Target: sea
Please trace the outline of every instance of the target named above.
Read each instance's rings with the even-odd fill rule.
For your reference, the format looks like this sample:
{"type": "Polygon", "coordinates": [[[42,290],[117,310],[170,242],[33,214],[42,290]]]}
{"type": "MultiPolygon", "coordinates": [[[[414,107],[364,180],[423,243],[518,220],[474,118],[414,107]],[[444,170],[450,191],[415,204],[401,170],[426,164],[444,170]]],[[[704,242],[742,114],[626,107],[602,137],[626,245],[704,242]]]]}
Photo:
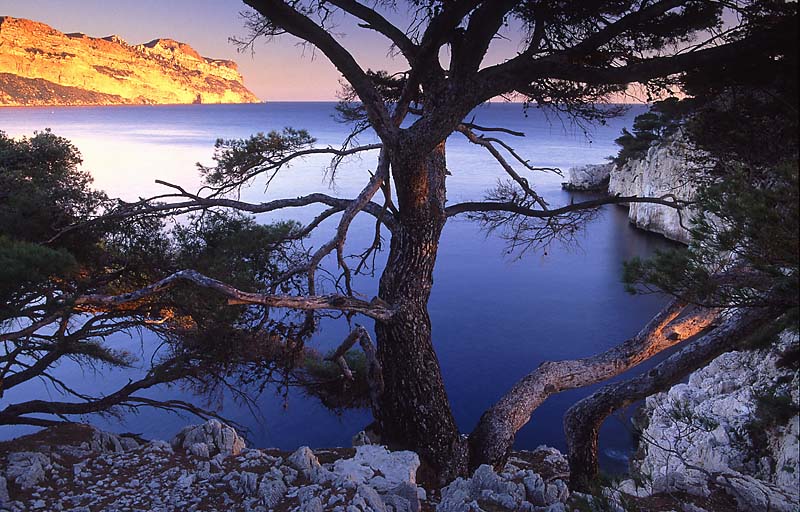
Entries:
{"type": "MultiPolygon", "coordinates": [[[[609,205],[568,245],[556,244],[522,254],[510,252],[502,239],[466,218],[453,218],[446,225],[437,259],[429,308],[435,345],[451,404],[460,429],[469,433],[484,410],[544,361],[578,358],[598,353],[631,337],[667,302],[664,296],[627,294],[621,280],[623,261],[674,246],[670,241],[630,226],[624,207],[609,205]]],[[[156,179],[195,189],[202,185],[196,163],[210,164],[215,140],[240,138],[287,127],[307,129],[320,146],[338,147],[350,129],[335,119],[333,102],[272,102],[263,104],[221,105],[0,108],[0,130],[16,137],[47,129],[72,141],[83,154],[83,167],[92,173],[95,187],[127,201],[166,192],[156,179]]],[[[330,410],[300,388],[269,386],[251,403],[241,403],[226,392],[210,398],[175,384],[150,390],[148,397],[181,399],[216,409],[221,414],[247,427],[248,446],[281,448],[349,446],[352,436],[372,421],[368,409],[330,410]]],[[[475,110],[468,119],[478,125],[503,127],[525,133],[524,138],[494,132],[534,166],[567,169],[583,164],[602,163],[617,150],[613,141],[646,106],[630,106],[625,114],[601,124],[580,123],[568,117],[514,103],[490,103],[475,110]]],[[[375,169],[377,153],[371,152],[347,160],[332,174],[325,156],[310,157],[282,170],[270,184],[258,180],[242,193],[242,199],[257,202],[321,191],[342,197],[354,197],[375,169]]],[[[455,133],[447,142],[447,202],[479,200],[506,175],[487,151],[455,133]]],[[[64,361],[53,372],[80,390],[106,393],[144,371],[158,345],[154,335],[145,331],[115,335],[107,340],[110,345],[137,355],[139,362],[129,369],[86,368],[64,361]]],[[[562,418],[568,407],[598,388],[594,386],[554,395],[539,408],[516,438],[517,449],[532,449],[543,444],[565,449],[562,418]]],[[[105,429],[167,440],[194,418],[145,409],[113,416],[91,416],[82,418],[105,429]]],[[[601,463],[608,472],[623,472],[635,445],[629,409],[606,420],[600,436],[601,463]]],[[[565,192],[560,185],[566,178],[550,172],[531,172],[519,166],[518,170],[553,207],[591,198],[593,194],[565,192]]],[[[309,346],[322,352],[337,346],[349,331],[345,320],[325,319],[309,346]]],[[[24,399],[63,399],[48,383],[37,381],[0,398],[0,407],[24,399]]],[[[359,253],[374,235],[374,221],[364,218],[353,223],[347,246],[349,253],[359,253]]],[[[260,223],[286,219],[309,221],[320,209],[307,207],[257,216],[260,223]]],[[[358,278],[355,289],[368,299],[376,295],[379,274],[358,278]]],[[[330,237],[337,224],[334,217],[321,227],[307,245],[318,246],[330,237]]],[[[0,427],[0,440],[33,431],[26,427],[0,427]]],[[[621,379],[653,366],[657,358],[629,371],[621,379]]],[[[365,133],[359,143],[375,142],[375,134],[365,133]]],[[[378,255],[378,270],[387,255],[378,255]]]]}

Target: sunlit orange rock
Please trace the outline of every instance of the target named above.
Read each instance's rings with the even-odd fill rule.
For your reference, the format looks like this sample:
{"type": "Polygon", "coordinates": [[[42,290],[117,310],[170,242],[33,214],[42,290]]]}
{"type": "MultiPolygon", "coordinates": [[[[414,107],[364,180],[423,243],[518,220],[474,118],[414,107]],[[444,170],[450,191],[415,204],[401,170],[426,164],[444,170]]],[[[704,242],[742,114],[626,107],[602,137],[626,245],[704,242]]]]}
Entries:
{"type": "Polygon", "coordinates": [[[64,34],[43,23],[11,17],[0,17],[0,105],[89,105],[144,104],[231,103],[259,103],[258,98],[245,87],[235,62],[203,57],[189,45],[170,39],[157,39],[141,45],[131,45],[116,35],[100,38],[93,38],[80,33],[64,34]]]}

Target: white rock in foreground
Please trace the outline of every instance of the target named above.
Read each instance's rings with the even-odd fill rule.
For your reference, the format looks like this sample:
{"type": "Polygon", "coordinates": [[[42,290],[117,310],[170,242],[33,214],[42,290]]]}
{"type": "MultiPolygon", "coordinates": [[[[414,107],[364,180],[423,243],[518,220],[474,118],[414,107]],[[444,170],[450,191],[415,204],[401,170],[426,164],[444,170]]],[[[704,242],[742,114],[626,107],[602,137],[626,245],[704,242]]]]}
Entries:
{"type": "Polygon", "coordinates": [[[416,453],[409,451],[401,451],[391,452],[383,446],[377,445],[363,445],[357,447],[356,455],[349,459],[342,459],[335,461],[332,472],[339,478],[359,483],[366,482],[380,492],[385,492],[395,488],[401,484],[416,484],[416,473],[421,461],[416,453]]]}
{"type": "Polygon", "coordinates": [[[24,489],[28,489],[33,487],[40,482],[46,479],[48,471],[52,468],[51,458],[44,454],[36,452],[15,452],[8,455],[5,473],[6,478],[13,481],[24,489]]]}
{"type": "Polygon", "coordinates": [[[244,441],[238,434],[235,429],[216,420],[212,419],[203,424],[185,427],[172,439],[171,444],[173,448],[182,448],[197,456],[203,456],[207,457],[214,454],[237,455],[246,447],[244,441]]]}
{"type": "MultiPolygon", "coordinates": [[[[476,470],[471,478],[459,478],[441,490],[441,499],[436,508],[436,512],[476,512],[487,510],[553,512],[566,511],[565,505],[570,495],[566,484],[562,479],[555,478],[550,481],[545,481],[542,476],[530,469],[521,470],[509,461],[499,475],[489,465],[482,465],[476,470]]],[[[531,453],[546,454],[545,461],[550,466],[564,466],[568,463],[561,453],[552,448],[541,446],[531,453]]]]}

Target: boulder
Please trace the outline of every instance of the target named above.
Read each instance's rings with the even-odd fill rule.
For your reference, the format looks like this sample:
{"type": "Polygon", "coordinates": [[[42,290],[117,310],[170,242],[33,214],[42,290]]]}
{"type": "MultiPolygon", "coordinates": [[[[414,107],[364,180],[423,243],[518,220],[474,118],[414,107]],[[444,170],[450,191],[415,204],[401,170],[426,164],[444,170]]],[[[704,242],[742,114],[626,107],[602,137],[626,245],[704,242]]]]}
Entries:
{"type": "Polygon", "coordinates": [[[126,436],[122,436],[92,428],[92,436],[88,444],[88,448],[93,451],[100,452],[121,452],[138,448],[139,444],[134,438],[126,436]]]}
{"type": "Polygon", "coordinates": [[[172,439],[171,444],[172,448],[182,448],[193,455],[207,457],[211,455],[221,454],[226,455],[238,455],[245,447],[245,442],[233,428],[217,420],[213,419],[202,424],[185,427],[172,439]],[[205,444],[206,448],[197,445],[200,444],[205,444]]]}
{"type": "Polygon", "coordinates": [[[336,460],[332,470],[336,477],[360,483],[366,482],[380,492],[386,492],[404,483],[416,484],[416,473],[421,461],[415,452],[407,451],[389,451],[386,447],[377,445],[364,445],[356,448],[356,454],[353,458],[336,460]]]}
{"type": "Polygon", "coordinates": [[[47,477],[47,473],[52,467],[51,459],[46,454],[35,452],[15,452],[9,454],[7,458],[7,467],[5,473],[6,478],[13,479],[13,481],[24,489],[30,489],[47,477]]]}

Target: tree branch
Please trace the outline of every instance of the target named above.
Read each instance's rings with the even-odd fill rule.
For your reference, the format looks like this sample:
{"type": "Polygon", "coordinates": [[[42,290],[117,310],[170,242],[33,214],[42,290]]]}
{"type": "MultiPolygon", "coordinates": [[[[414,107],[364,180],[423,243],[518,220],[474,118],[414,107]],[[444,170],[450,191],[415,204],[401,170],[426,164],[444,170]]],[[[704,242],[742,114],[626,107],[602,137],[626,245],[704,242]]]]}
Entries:
{"type": "MultiPolygon", "coordinates": [[[[262,203],[249,203],[237,200],[224,198],[203,197],[188,193],[171,194],[167,197],[189,197],[189,201],[166,203],[151,203],[155,200],[163,198],[168,196],[158,196],[133,203],[123,203],[122,207],[88,221],[69,226],[61,231],[47,242],[51,243],[66,233],[98,222],[118,220],[141,215],[183,213],[205,209],[212,207],[224,207],[255,214],[266,213],[286,208],[301,207],[317,204],[323,204],[339,211],[345,210],[354,203],[354,200],[338,198],[320,193],[315,193],[295,198],[278,199],[262,203]]],[[[367,202],[358,210],[368,213],[380,221],[391,231],[395,228],[395,220],[393,215],[377,203],[367,202]]],[[[180,190],[183,190],[177,186],[157,179],[158,183],[180,190]]]]}
{"type": "Polygon", "coordinates": [[[500,64],[483,69],[477,74],[480,84],[476,86],[480,91],[478,101],[485,101],[509,92],[518,90],[522,91],[533,82],[546,79],[553,80],[564,80],[591,85],[609,85],[645,82],[651,79],[680,73],[689,69],[733,59],[759,45],[757,38],[745,39],[720,46],[669,56],[645,58],[640,61],[620,66],[596,67],[576,62],[569,54],[559,53],[535,59],[529,55],[524,54],[500,64]]]}
{"type": "Polygon", "coordinates": [[[395,26],[375,10],[364,5],[354,0],[328,0],[329,3],[360,19],[365,22],[364,27],[378,32],[388,38],[403,54],[409,63],[413,64],[418,48],[408,37],[404,32],[395,26]]]}
{"type": "MultiPolygon", "coordinates": [[[[527,196],[529,196],[546,211],[548,209],[548,205],[541,196],[530,187],[528,180],[519,175],[492,144],[493,141],[499,141],[495,139],[490,140],[483,137],[479,137],[465,126],[461,124],[456,130],[463,134],[471,143],[484,147],[497,161],[508,175],[520,186],[527,196]]],[[[520,158],[510,147],[504,146],[517,160],[522,162],[528,167],[528,163],[520,158]]]]}
{"type": "Polygon", "coordinates": [[[284,1],[278,0],[244,0],[244,2],[286,32],[310,43],[321,50],[352,86],[363,103],[372,126],[382,140],[392,141],[396,138],[397,128],[391,121],[381,96],[370,79],[348,51],[343,47],[323,28],[284,1]]]}
{"type": "Polygon", "coordinates": [[[239,290],[227,284],[199,273],[193,270],[182,270],[139,290],[119,295],[103,295],[97,294],[80,296],[73,301],[77,306],[98,307],[111,307],[137,301],[166,290],[181,281],[189,282],[201,287],[210,289],[228,297],[231,304],[251,304],[307,310],[315,310],[326,309],[361,313],[378,320],[389,321],[395,311],[379,301],[368,302],[350,297],[337,295],[307,296],[294,296],[251,293],[239,290]]]}
{"type": "Polygon", "coordinates": [[[534,410],[550,396],[565,390],[573,389],[600,382],[628,370],[656,354],[693,336],[712,325],[717,316],[717,311],[702,309],[684,318],[679,318],[686,308],[686,303],[674,300],[649,322],[636,336],[604,352],[587,358],[543,363],[534,371],[522,379],[504,396],[481,416],[479,423],[470,435],[471,463],[475,465],[488,464],[496,466],[503,462],[512,446],[517,431],[528,422],[534,410]]]}
{"type": "Polygon", "coordinates": [[[569,451],[571,489],[585,490],[598,473],[597,443],[600,427],[605,419],[616,410],[668,388],[721,354],[730,350],[774,317],[770,310],[763,308],[752,308],[748,310],[734,312],[717,328],[710,333],[690,343],[650,370],[626,381],[610,384],[572,406],[565,415],[564,425],[569,451]]]}
{"type": "MultiPolygon", "coordinates": [[[[356,215],[368,205],[373,204],[369,201],[381,188],[387,180],[389,172],[389,162],[386,151],[382,149],[378,164],[378,169],[366,186],[355,199],[350,202],[342,215],[336,233],[332,239],[318,249],[312,256],[309,262],[292,268],[275,280],[279,283],[301,272],[308,272],[308,285],[310,293],[315,293],[315,272],[322,259],[336,249],[338,264],[345,274],[346,283],[348,294],[352,295],[350,284],[350,273],[345,261],[343,250],[349,228],[356,215]]],[[[387,212],[383,208],[376,218],[380,218],[387,212]]]]}
{"type": "Polygon", "coordinates": [[[528,217],[541,218],[557,217],[572,212],[590,209],[609,204],[642,203],[653,203],[675,208],[680,210],[693,203],[678,199],[673,195],[669,194],[658,198],[652,197],[624,196],[612,196],[575,203],[558,208],[546,210],[536,210],[511,202],[493,202],[489,201],[479,202],[464,202],[446,207],[445,211],[448,217],[465,213],[484,212],[492,212],[496,211],[517,214],[528,217]]]}

